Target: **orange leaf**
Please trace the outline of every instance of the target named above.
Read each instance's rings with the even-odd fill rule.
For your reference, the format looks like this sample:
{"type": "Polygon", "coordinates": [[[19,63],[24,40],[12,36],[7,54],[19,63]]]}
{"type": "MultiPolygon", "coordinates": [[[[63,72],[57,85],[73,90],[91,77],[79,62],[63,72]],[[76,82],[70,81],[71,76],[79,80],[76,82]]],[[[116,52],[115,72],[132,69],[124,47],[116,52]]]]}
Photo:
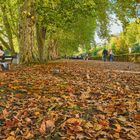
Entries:
{"type": "Polygon", "coordinates": [[[4,82],[0,82],[0,85],[4,85],[4,82]]]}
{"type": "Polygon", "coordinates": [[[71,118],[69,119],[65,122],[77,125],[80,125],[81,124],[81,120],[76,118],[71,118]]]}
{"type": "Polygon", "coordinates": [[[46,128],[54,128],[55,126],[54,121],[48,120],[44,123],[46,124],[46,128]]]}
{"type": "Polygon", "coordinates": [[[39,131],[42,135],[43,134],[46,132],[46,126],[45,121],[43,121],[40,126],[39,131]]]}
{"type": "Polygon", "coordinates": [[[116,128],[115,130],[114,128],[115,131],[119,133],[121,130],[121,126],[119,124],[115,124],[116,128]]]}
{"type": "Polygon", "coordinates": [[[100,124],[103,126],[107,126],[108,124],[105,120],[104,121],[100,121],[100,124]]]}
{"type": "Polygon", "coordinates": [[[35,117],[36,116],[40,115],[40,112],[34,112],[35,117]]]}
{"type": "Polygon", "coordinates": [[[18,87],[14,85],[10,84],[7,86],[12,89],[17,89],[18,87]]]}
{"type": "Polygon", "coordinates": [[[65,90],[67,92],[74,92],[74,90],[72,86],[67,86],[65,90]]]}

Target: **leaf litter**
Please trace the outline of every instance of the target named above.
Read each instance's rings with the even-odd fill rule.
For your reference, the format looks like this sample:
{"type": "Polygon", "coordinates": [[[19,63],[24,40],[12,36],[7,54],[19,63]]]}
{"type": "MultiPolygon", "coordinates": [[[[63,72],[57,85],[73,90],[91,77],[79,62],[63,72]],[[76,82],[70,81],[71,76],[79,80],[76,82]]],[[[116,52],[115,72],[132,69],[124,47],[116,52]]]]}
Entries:
{"type": "Polygon", "coordinates": [[[140,86],[140,73],[123,73],[118,71],[127,71],[128,65],[130,65],[132,71],[140,71],[140,64],[122,63],[108,63],[89,61],[68,61],[59,61],[54,63],[50,63],[46,65],[37,65],[20,67],[8,72],[0,74],[0,139],[11,140],[37,139],[42,140],[75,140],[73,139],[82,140],[119,140],[123,139],[127,140],[136,140],[140,139],[140,86]]]}

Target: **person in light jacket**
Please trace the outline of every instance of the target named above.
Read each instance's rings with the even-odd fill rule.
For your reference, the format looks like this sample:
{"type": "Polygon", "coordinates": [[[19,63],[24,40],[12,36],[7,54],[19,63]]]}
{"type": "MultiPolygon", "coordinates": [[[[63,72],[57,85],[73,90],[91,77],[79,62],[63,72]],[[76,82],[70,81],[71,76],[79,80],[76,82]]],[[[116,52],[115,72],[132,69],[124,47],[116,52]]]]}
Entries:
{"type": "Polygon", "coordinates": [[[113,60],[113,53],[112,48],[109,52],[109,61],[112,62],[113,60]]]}

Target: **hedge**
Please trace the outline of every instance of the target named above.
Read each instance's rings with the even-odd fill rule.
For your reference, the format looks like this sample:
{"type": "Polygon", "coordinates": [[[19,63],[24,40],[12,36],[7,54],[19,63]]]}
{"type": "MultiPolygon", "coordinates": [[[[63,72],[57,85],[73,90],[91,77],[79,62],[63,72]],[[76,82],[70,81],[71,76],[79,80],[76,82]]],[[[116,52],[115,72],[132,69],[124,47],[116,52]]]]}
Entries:
{"type": "MultiPolygon", "coordinates": [[[[140,53],[132,53],[134,54],[129,54],[115,55],[114,57],[114,61],[128,62],[136,62],[140,63],[140,53]]],[[[89,60],[102,60],[102,57],[100,56],[96,56],[98,57],[90,57],[89,60]]],[[[109,58],[108,59],[109,61],[109,58]]]]}

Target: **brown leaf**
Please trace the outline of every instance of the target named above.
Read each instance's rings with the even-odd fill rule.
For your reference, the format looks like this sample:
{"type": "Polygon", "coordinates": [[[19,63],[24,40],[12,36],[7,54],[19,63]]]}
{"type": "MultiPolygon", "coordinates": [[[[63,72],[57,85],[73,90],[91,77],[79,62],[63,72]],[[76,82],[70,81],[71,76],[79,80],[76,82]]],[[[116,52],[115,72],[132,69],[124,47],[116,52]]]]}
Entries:
{"type": "Polygon", "coordinates": [[[5,123],[6,127],[13,127],[14,126],[19,122],[18,119],[14,118],[11,120],[7,120],[5,123]]]}
{"type": "Polygon", "coordinates": [[[6,117],[10,114],[9,113],[5,108],[3,111],[3,116],[6,117]]]}
{"type": "Polygon", "coordinates": [[[135,120],[140,121],[140,114],[136,114],[134,117],[135,120]]]}
{"type": "Polygon", "coordinates": [[[33,121],[29,118],[25,118],[25,121],[29,124],[33,121]]]}

